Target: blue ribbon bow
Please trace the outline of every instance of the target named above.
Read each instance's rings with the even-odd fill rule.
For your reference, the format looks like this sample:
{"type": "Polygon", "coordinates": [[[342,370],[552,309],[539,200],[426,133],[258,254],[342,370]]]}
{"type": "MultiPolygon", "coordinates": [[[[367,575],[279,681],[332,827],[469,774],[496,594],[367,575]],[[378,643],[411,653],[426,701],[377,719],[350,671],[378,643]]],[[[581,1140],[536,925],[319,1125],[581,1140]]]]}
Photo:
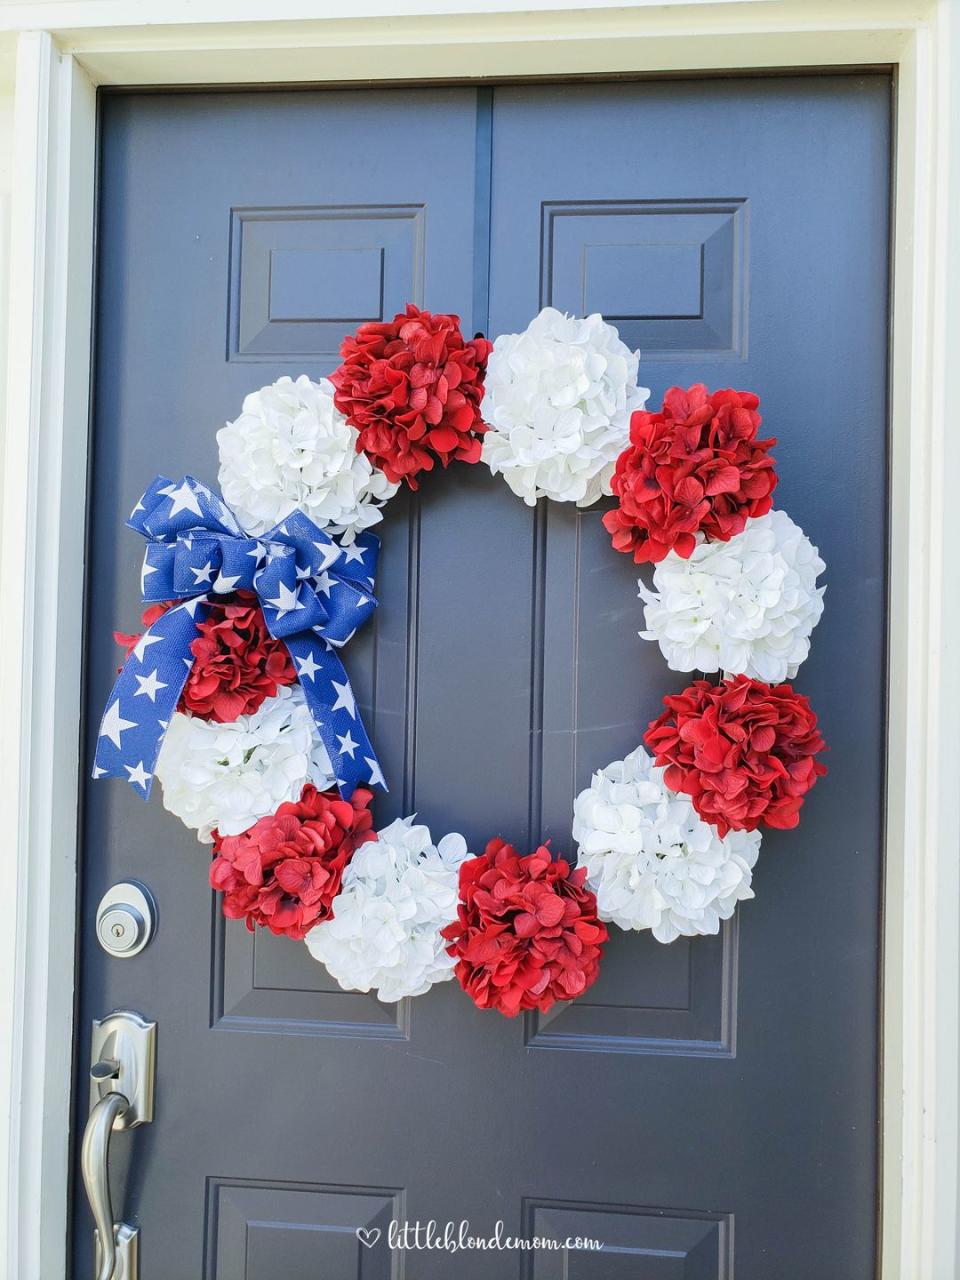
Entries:
{"type": "Polygon", "coordinates": [[[148,797],[162,740],[193,663],[190,646],[213,598],[243,589],[255,592],[271,634],[286,645],[343,798],[348,799],[358,784],[385,786],[378,760],[360,718],[347,674],[337,653],[378,606],[372,593],[380,542],[374,534],[362,532],[351,546],[342,547],[299,510],[260,538],[247,536],[226,504],[202,483],[187,475],[177,484],[162,476],[155,478],[126,523],[148,540],[140,579],[143,603],[180,599],[138,639],[114,686],[100,727],[93,776],[126,777],[143,798],[148,797]]]}

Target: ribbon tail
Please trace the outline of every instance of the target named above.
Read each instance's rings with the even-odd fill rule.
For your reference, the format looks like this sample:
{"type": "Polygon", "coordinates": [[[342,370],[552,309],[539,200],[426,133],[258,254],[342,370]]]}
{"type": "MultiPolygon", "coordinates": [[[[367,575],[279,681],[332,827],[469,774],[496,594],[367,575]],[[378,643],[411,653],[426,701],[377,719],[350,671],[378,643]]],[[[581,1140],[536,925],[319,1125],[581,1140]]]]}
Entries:
{"type": "Polygon", "coordinates": [[[169,610],[141,636],[115,682],[99,729],[92,777],[125,777],[144,800],[150,796],[156,763],[165,732],[175,711],[193,661],[190,646],[197,633],[197,622],[205,618],[207,610],[201,596],[169,610]]]}
{"type": "Polygon", "coordinates": [[[305,699],[330,760],[337,787],[343,799],[348,800],[358,785],[387,788],[376,753],[364,727],[346,671],[337,653],[311,632],[301,632],[284,639],[293,659],[305,699]]]}

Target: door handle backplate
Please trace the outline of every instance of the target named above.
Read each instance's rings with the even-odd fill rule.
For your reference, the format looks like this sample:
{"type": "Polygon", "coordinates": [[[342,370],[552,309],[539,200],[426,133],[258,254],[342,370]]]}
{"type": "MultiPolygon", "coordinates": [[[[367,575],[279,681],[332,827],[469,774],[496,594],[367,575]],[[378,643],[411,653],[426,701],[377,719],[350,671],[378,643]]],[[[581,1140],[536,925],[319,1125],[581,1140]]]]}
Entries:
{"type": "Polygon", "coordinates": [[[156,1040],[156,1023],[147,1021],[133,1011],[118,1011],[93,1022],[91,1049],[90,1100],[91,1114],[98,1101],[110,1093],[121,1093],[127,1100],[127,1107],[114,1121],[114,1128],[124,1130],[153,1120],[156,1040]]]}
{"type": "MultiPolygon", "coordinates": [[[[122,1222],[114,1225],[114,1236],[115,1260],[111,1280],[139,1280],[138,1248],[139,1229],[122,1222]]],[[[100,1275],[104,1260],[101,1247],[99,1230],[95,1230],[95,1275],[100,1275]]]]}
{"type": "Polygon", "coordinates": [[[81,1145],[81,1166],[83,1181],[95,1224],[96,1280],[138,1280],[138,1228],[114,1220],[109,1180],[109,1151],[112,1132],[150,1122],[153,1116],[156,1026],[136,1013],[121,1010],[93,1023],[90,1077],[90,1110],[81,1145]]]}

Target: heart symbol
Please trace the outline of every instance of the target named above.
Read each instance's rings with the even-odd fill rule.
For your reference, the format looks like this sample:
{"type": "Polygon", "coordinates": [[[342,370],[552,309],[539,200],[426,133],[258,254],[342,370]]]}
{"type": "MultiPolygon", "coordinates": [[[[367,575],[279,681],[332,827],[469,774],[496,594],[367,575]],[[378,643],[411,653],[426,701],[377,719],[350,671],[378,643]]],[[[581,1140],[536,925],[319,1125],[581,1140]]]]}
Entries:
{"type": "Polygon", "coordinates": [[[381,1228],[365,1228],[361,1227],[356,1229],[356,1235],[361,1244],[368,1248],[372,1248],[378,1241],[381,1235],[381,1228]]]}

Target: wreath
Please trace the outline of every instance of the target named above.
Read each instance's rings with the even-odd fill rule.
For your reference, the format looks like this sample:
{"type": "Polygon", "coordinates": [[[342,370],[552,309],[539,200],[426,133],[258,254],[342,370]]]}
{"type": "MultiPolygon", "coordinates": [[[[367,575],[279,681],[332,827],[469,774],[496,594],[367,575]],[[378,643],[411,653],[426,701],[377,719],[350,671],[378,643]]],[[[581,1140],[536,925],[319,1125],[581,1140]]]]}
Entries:
{"type": "Polygon", "coordinates": [[[328,379],[284,378],[247,396],[240,415],[218,432],[221,497],[192,477],[154,480],[127,521],[147,542],[142,571],[143,633],[115,636],[128,650],[100,726],[93,775],[126,777],[144,799],[158,777],[166,807],[213,849],[209,877],[227,917],[302,941],[342,987],[397,1002],[454,977],[477,1005],[511,1015],[577,998],[597,979],[609,922],[627,930],[649,929],[660,942],[713,932],[749,897],[763,827],[794,828],[806,795],[826,770],[818,757],[825,747],[813,709],[792,684],[822,611],[824,563],[802,530],[772,502],[777,480],[772,438],[760,438],[759,398],[751,392],[671,387],[657,412],[645,408],[650,392],[637,384],[639,357],[599,315],[576,319],[546,307],[520,334],[465,339],[458,318],[409,307],[388,323],[364,323],[342,346],[343,363],[328,379]],[[682,693],[667,696],[634,752],[598,770],[573,805],[574,861],[541,847],[523,854],[498,836],[477,854],[457,832],[438,839],[408,816],[376,832],[370,805],[385,781],[340,655],[376,607],[377,522],[401,484],[416,490],[424,474],[456,462],[486,465],[531,507],[541,499],[587,506],[607,495],[617,502],[602,518],[615,550],[654,568],[640,586],[646,639],[657,642],[670,670],[700,674],[682,693]]]}

